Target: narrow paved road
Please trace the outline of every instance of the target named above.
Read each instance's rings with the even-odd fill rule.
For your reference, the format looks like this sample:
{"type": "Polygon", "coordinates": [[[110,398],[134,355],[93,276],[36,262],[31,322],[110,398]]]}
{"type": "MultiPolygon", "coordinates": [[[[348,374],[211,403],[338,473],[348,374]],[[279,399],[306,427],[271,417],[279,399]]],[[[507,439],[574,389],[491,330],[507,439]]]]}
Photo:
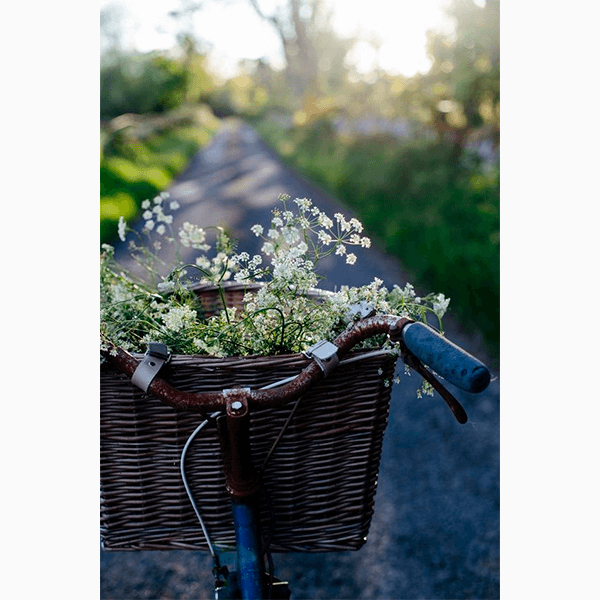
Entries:
{"type": "MultiPolygon", "coordinates": [[[[451,388],[466,409],[470,420],[466,426],[458,425],[440,397],[416,399],[417,375],[413,374],[394,387],[389,427],[386,433],[374,516],[367,544],[358,552],[274,555],[277,577],[290,580],[293,600],[306,599],[499,599],[499,379],[494,379],[485,393],[475,396],[451,388]]],[[[186,220],[200,224],[227,224],[239,239],[239,250],[258,252],[258,240],[248,230],[255,222],[267,226],[279,194],[309,198],[330,215],[339,211],[351,216],[351,211],[283,166],[249,126],[231,124],[223,128],[208,147],[197,154],[169,191],[182,207],[176,214],[180,223],[186,220]]],[[[101,552],[101,598],[105,600],[213,598],[210,555],[191,552],[101,552]]],[[[332,261],[321,268],[330,288],[344,284],[359,285],[370,283],[376,275],[390,285],[408,280],[400,265],[375,247],[357,253],[359,259],[354,267],[332,261]]],[[[454,323],[447,324],[447,336],[480,357],[483,350],[477,336],[467,335],[454,323]]],[[[117,258],[126,263],[125,248],[117,247],[117,258]]]]}

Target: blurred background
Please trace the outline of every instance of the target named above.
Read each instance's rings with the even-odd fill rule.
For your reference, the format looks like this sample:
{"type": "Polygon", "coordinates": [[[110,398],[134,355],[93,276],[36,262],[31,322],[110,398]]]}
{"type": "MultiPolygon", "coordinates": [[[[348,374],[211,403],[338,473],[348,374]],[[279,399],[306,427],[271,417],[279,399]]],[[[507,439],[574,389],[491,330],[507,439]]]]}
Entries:
{"type": "Polygon", "coordinates": [[[101,242],[114,241],[120,214],[130,221],[139,214],[141,201],[168,187],[175,177],[226,122],[237,118],[252,126],[281,159],[357,213],[372,236],[421,284],[451,297],[454,315],[483,334],[492,355],[499,353],[499,2],[495,0],[440,0],[359,2],[336,0],[164,0],[160,2],[102,0],[101,5],[101,90],[100,113],[101,145],[101,242]]]}

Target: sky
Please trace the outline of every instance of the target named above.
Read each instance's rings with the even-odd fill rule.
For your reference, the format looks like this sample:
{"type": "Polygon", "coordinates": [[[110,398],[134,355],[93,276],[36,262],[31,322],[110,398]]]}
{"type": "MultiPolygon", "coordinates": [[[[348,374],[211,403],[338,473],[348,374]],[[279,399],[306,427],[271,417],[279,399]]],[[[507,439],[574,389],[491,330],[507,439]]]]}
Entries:
{"type": "MultiPolygon", "coordinates": [[[[430,66],[426,53],[426,30],[448,28],[450,23],[442,10],[449,0],[384,0],[327,0],[334,11],[333,26],[342,35],[361,33],[365,35],[375,34],[382,40],[379,55],[366,43],[359,43],[349,58],[363,74],[378,65],[390,73],[408,76],[427,72],[430,66]]],[[[241,0],[220,2],[213,0],[196,13],[193,24],[196,35],[211,46],[211,61],[214,67],[226,77],[234,75],[238,60],[245,58],[253,59],[267,58],[274,67],[281,66],[281,45],[273,28],[258,17],[248,2],[241,0]]],[[[180,6],[180,0],[100,0],[100,8],[112,4],[122,5],[127,11],[125,45],[143,52],[158,49],[168,49],[174,45],[175,22],[167,13],[180,6]]],[[[258,0],[265,13],[270,14],[270,8],[279,0],[258,0]]],[[[481,5],[484,0],[476,1],[481,5]]]]}

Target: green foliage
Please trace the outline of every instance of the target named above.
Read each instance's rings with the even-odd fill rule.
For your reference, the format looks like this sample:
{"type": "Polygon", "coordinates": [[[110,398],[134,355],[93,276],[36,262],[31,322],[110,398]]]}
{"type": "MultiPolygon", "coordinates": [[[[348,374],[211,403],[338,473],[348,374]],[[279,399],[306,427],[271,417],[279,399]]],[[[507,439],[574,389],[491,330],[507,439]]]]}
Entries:
{"type": "Polygon", "coordinates": [[[111,119],[125,113],[143,114],[153,112],[158,112],[172,107],[175,103],[173,96],[182,84],[182,79],[180,74],[172,72],[161,58],[150,55],[130,55],[121,57],[100,69],[100,119],[111,119]]]}
{"type": "Polygon", "coordinates": [[[352,140],[344,141],[330,133],[322,136],[319,132],[327,132],[327,125],[320,122],[286,131],[272,122],[259,125],[259,130],[265,139],[284,159],[356,210],[367,230],[381,241],[389,252],[398,257],[415,279],[434,289],[441,289],[452,298],[453,310],[467,323],[472,323],[480,329],[494,350],[499,348],[499,176],[497,171],[486,171],[479,166],[476,158],[472,157],[469,168],[462,162],[457,162],[451,146],[440,141],[416,140],[401,142],[389,136],[356,137],[352,140]]]}
{"type": "Polygon", "coordinates": [[[121,215],[127,220],[133,220],[139,212],[141,204],[146,198],[151,198],[167,187],[178,173],[182,171],[196,151],[210,140],[219,123],[206,108],[188,108],[159,117],[131,118],[128,126],[112,131],[110,123],[103,128],[103,144],[100,171],[101,244],[116,238],[118,220],[121,215]]]}
{"type": "Polygon", "coordinates": [[[126,113],[140,114],[159,113],[174,109],[186,103],[201,100],[215,88],[213,81],[205,66],[205,59],[192,50],[184,57],[176,59],[154,52],[146,54],[112,54],[105,58],[100,75],[100,117],[104,120],[111,119],[126,113]]]}

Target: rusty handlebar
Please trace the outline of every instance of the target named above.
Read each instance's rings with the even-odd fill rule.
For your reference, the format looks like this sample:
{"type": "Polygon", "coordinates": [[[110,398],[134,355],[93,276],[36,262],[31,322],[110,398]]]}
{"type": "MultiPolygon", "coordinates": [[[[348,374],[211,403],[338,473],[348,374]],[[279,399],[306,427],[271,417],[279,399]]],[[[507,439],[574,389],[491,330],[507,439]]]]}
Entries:
{"type": "MultiPolygon", "coordinates": [[[[337,348],[337,355],[340,360],[355,346],[366,339],[381,334],[387,334],[393,342],[400,343],[402,357],[406,364],[421,374],[445,400],[460,423],[467,422],[467,416],[461,405],[423,365],[422,361],[447,380],[461,388],[471,392],[482,392],[490,381],[490,375],[485,365],[424,324],[415,322],[408,318],[389,315],[379,315],[358,320],[351,329],[340,334],[333,343],[337,348]]],[[[245,412],[249,407],[258,406],[262,408],[279,406],[295,400],[305,394],[314,383],[326,375],[318,362],[313,360],[290,382],[277,388],[259,390],[237,389],[220,392],[194,393],[177,390],[166,381],[157,376],[152,381],[146,391],[178,411],[197,412],[224,410],[230,411],[233,403],[238,402],[245,412]]],[[[120,348],[108,343],[102,354],[107,361],[131,378],[139,364],[138,360],[120,348]]]]}

